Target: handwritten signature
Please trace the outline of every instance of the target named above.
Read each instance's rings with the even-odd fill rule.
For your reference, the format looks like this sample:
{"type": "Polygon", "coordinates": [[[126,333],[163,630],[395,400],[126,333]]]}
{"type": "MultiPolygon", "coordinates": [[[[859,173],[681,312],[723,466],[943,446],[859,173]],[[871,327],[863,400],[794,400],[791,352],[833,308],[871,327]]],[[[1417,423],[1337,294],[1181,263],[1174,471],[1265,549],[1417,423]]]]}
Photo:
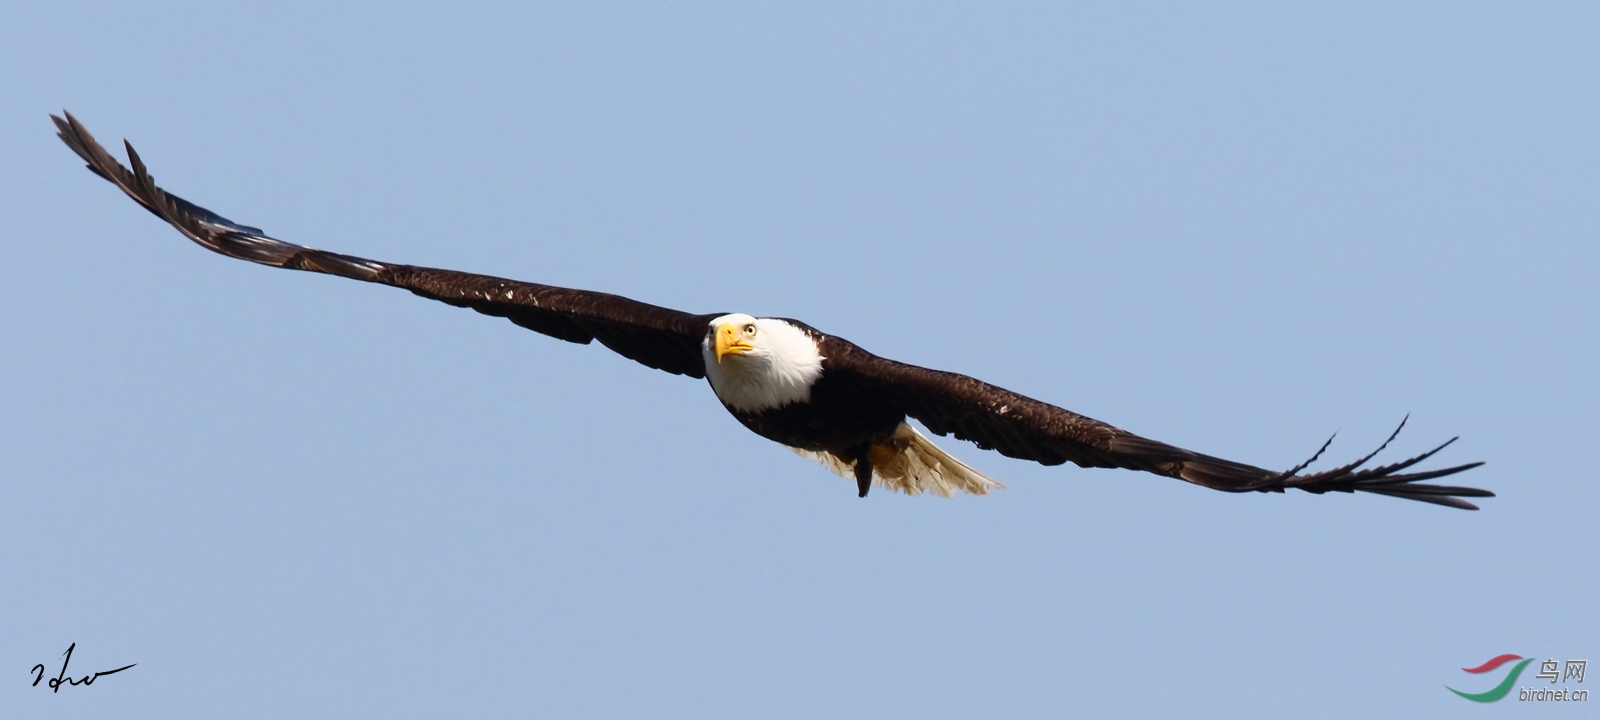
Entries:
{"type": "MultiPolygon", "coordinates": [[[[98,672],[76,680],[66,675],[75,643],[71,643],[64,654],[65,658],[58,676],[48,680],[48,686],[56,693],[63,686],[90,685],[97,679],[103,676],[117,673],[135,666],[136,663],[121,667],[113,670],[98,672]]],[[[45,667],[42,663],[34,666],[30,671],[37,675],[31,686],[37,686],[44,678],[45,667]]]]}

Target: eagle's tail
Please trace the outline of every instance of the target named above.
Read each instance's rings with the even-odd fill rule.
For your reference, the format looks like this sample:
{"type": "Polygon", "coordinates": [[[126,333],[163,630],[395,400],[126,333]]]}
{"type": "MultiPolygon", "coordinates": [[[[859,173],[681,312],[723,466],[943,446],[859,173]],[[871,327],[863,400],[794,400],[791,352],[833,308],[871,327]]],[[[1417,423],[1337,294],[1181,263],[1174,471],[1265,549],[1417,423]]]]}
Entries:
{"type": "MultiPolygon", "coordinates": [[[[869,456],[873,469],[873,485],[912,496],[927,492],[950,498],[958,491],[984,496],[992,489],[1002,489],[1004,485],[986,476],[947,453],[903,421],[888,441],[872,447],[869,456]]],[[[848,479],[854,479],[854,463],[845,461],[826,451],[814,451],[792,448],[799,455],[819,462],[833,472],[848,479]]]]}

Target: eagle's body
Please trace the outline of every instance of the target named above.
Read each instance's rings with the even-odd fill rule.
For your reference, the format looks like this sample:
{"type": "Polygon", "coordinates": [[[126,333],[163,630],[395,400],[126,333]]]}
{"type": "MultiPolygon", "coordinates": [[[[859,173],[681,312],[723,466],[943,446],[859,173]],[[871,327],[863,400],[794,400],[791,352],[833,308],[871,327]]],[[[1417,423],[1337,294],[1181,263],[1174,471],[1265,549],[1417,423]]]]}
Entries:
{"type": "Polygon", "coordinates": [[[887,441],[905,417],[837,369],[829,373],[831,361],[822,353],[821,346],[826,337],[792,321],[736,314],[718,318],[711,323],[703,349],[709,384],[727,409],[750,430],[773,441],[802,450],[831,452],[840,456],[854,455],[871,443],[887,441]],[[734,354],[721,351],[716,336],[718,327],[726,327],[729,332],[748,336],[752,348],[761,348],[765,353],[734,354]]]}
{"type": "Polygon", "coordinates": [[[403,288],[418,295],[500,317],[549,336],[584,344],[595,341],[648,367],[707,380],[720,402],[747,428],[856,480],[862,497],[873,483],[904,493],[983,494],[1000,485],[941,450],[907,423],[913,418],[938,435],[949,434],[1011,457],[1052,465],[1070,462],[1083,466],[1146,471],[1229,492],[1281,492],[1292,487],[1314,493],[1363,491],[1468,509],[1477,508],[1461,498],[1493,496],[1476,488],[1418,484],[1480,465],[1473,463],[1427,471],[1403,472],[1445,447],[1384,467],[1360,469],[1377,452],[1335,469],[1301,476],[1309,461],[1282,473],[1170,446],[963,375],[922,368],[879,357],[852,343],[793,320],[736,314],[690,314],[604,293],[548,286],[468,273],[369,260],[300,246],[278,240],[169,194],[157,186],[129,145],[132,171],[115,161],[71,115],[54,119],[63,141],[97,173],[201,246],[228,256],[277,267],[312,271],[403,288]]]}
{"type": "Polygon", "coordinates": [[[806,450],[831,452],[840,455],[850,455],[872,443],[887,441],[905,418],[904,414],[845,378],[836,383],[831,376],[827,382],[815,382],[807,398],[780,405],[755,408],[733,406],[719,392],[719,398],[739,422],[760,436],[790,447],[806,450]]]}
{"type": "Polygon", "coordinates": [[[927,491],[948,496],[959,490],[980,495],[1000,485],[945,453],[906,424],[906,410],[879,392],[845,361],[860,349],[794,320],[734,314],[711,319],[701,352],[710,386],[731,414],[753,432],[821,462],[839,474],[856,479],[860,496],[865,496],[874,480],[909,495],[927,491]],[[830,352],[842,360],[830,359],[830,352]]]}

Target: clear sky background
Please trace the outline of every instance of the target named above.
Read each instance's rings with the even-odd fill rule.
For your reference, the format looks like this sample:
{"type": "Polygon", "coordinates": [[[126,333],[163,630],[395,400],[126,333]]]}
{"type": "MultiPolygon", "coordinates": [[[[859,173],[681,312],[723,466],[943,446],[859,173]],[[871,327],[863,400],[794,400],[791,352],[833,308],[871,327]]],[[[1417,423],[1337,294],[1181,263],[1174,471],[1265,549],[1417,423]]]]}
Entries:
{"type": "Polygon", "coordinates": [[[1599,660],[1595,461],[1600,343],[1600,9],[1573,4],[969,4],[928,3],[530,4],[15,2],[0,29],[0,716],[21,718],[410,717],[816,718],[1577,716],[1592,707],[1473,706],[1443,688],[1486,689],[1494,679],[1460,672],[1497,654],[1599,660]],[[949,440],[941,444],[1010,487],[988,498],[856,497],[851,484],[740,428],[704,385],[392,289],[236,262],[199,249],[88,172],[55,138],[46,114],[69,108],[110,147],[129,137],[169,190],[289,241],[372,257],[608,291],[687,310],[794,316],[896,359],[967,373],[1170,443],[1269,467],[1293,466],[1337,430],[1332,462],[1362,455],[1411,413],[1391,460],[1460,434],[1437,464],[1486,460],[1464,480],[1500,493],[1476,514],[1375,496],[1230,495],[1140,473],[1030,465],[949,440]],[[77,642],[72,675],[138,662],[135,669],[53,695],[27,671],[77,642]]]}

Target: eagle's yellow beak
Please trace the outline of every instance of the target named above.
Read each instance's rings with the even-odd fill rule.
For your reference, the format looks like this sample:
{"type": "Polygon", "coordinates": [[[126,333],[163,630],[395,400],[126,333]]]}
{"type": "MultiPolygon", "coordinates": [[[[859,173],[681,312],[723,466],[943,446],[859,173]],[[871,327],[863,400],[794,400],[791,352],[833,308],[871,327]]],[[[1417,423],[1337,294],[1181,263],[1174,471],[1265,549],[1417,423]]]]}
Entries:
{"type": "Polygon", "coordinates": [[[714,346],[716,360],[720,363],[723,357],[730,354],[738,355],[748,353],[754,349],[749,336],[743,327],[728,322],[719,326],[715,331],[714,346]]]}

